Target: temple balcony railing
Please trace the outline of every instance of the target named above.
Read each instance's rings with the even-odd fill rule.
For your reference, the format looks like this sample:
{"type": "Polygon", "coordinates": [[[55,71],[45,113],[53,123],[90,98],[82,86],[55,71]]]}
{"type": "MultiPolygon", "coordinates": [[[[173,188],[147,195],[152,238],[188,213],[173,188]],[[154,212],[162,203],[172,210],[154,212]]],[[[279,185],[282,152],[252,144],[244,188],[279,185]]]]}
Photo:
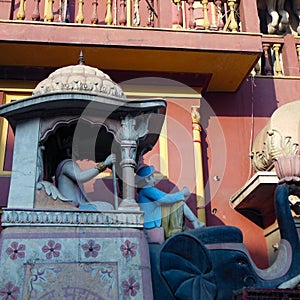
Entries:
{"type": "Polygon", "coordinates": [[[288,15],[283,23],[284,18],[280,16],[280,12],[276,6],[273,8],[274,12],[270,15],[266,6],[266,0],[188,0],[14,0],[1,0],[0,5],[0,20],[49,22],[58,23],[85,24],[94,24],[112,26],[117,26],[170,29],[183,30],[189,30],[193,29],[203,31],[243,32],[282,35],[291,33],[295,36],[300,35],[299,10],[295,8],[287,1],[283,11],[288,15]],[[278,16],[278,20],[273,20],[274,14],[278,16]]]}
{"type": "Polygon", "coordinates": [[[71,64],[77,61],[78,54],[82,49],[89,64],[104,70],[113,76],[113,72],[122,71],[122,80],[142,76],[163,76],[187,83],[201,91],[216,92],[235,92],[254,67],[255,75],[264,76],[299,76],[298,61],[300,54],[299,37],[290,34],[284,35],[276,32],[277,35],[262,34],[260,25],[262,13],[258,14],[258,5],[252,0],[88,0],[0,0],[0,32],[2,40],[0,47],[0,70],[3,75],[0,79],[11,79],[4,74],[11,74],[18,79],[19,74],[26,74],[26,81],[44,78],[44,71],[48,73],[65,64],[71,64]],[[25,67],[31,67],[30,72],[26,72],[25,67]]]}
{"type": "Polygon", "coordinates": [[[284,44],[278,42],[271,43],[273,42],[266,42],[262,44],[263,51],[262,55],[260,59],[257,63],[253,71],[253,75],[258,75],[273,76],[277,77],[284,76],[284,70],[282,54],[282,48],[284,44]]]}
{"type": "Polygon", "coordinates": [[[276,78],[291,76],[300,76],[300,39],[297,37],[288,36],[270,35],[262,35],[262,47],[263,51],[260,58],[252,71],[252,76],[271,76],[276,78]]]}
{"type": "Polygon", "coordinates": [[[78,54],[82,50],[88,64],[104,70],[114,78],[114,72],[123,80],[144,76],[161,76],[186,83],[200,91],[235,92],[255,65],[262,52],[261,39],[258,23],[258,17],[253,19],[252,16],[257,14],[256,4],[252,0],[239,4],[238,0],[82,0],[0,0],[0,33],[1,37],[0,52],[0,79],[19,79],[20,74],[25,74],[25,80],[43,79],[45,72],[49,74],[55,68],[67,64],[74,64],[78,58],[78,54]],[[12,74],[11,78],[5,74],[12,74]]]}
{"type": "Polygon", "coordinates": [[[194,0],[134,0],[70,0],[16,0],[12,5],[9,20],[15,20],[49,22],[61,22],[83,24],[93,24],[119,26],[138,27],[169,28],[178,29],[191,29],[221,31],[240,31],[239,14],[239,5],[238,0],[202,0],[198,1],[194,0]]]}

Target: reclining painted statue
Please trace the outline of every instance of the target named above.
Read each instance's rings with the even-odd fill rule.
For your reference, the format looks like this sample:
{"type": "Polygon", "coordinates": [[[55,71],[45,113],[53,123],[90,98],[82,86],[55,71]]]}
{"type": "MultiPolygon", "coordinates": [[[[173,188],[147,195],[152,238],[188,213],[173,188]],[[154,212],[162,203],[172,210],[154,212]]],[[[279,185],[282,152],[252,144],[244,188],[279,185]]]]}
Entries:
{"type": "MultiPolygon", "coordinates": [[[[44,188],[46,194],[54,199],[58,199],[65,202],[68,202],[82,210],[113,210],[114,208],[110,203],[102,201],[95,201],[91,204],[84,193],[81,184],[89,181],[96,177],[108,167],[109,167],[116,162],[116,156],[112,153],[102,162],[100,162],[93,167],[86,170],[82,170],[74,159],[70,158],[66,158],[59,163],[56,169],[54,183],[48,181],[40,180],[37,184],[37,189],[40,190],[44,188]]],[[[69,153],[68,157],[71,157],[71,150],[69,149],[69,153]]]]}
{"type": "Polygon", "coordinates": [[[93,168],[85,170],[81,170],[77,163],[69,159],[64,160],[58,165],[55,176],[56,180],[57,186],[62,195],[72,201],[72,203],[76,203],[80,209],[94,210],[98,208],[89,202],[79,185],[84,182],[86,182],[96,177],[100,173],[104,171],[108,166],[112,165],[115,161],[115,155],[111,155],[106,158],[104,162],[100,162],[93,168]]]}

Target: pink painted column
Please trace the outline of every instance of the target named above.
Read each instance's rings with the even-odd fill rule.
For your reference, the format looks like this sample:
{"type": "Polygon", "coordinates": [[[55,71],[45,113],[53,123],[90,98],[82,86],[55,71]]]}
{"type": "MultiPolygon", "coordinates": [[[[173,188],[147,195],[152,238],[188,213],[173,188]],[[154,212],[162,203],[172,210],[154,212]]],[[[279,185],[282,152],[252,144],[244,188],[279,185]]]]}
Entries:
{"type": "Polygon", "coordinates": [[[10,20],[11,18],[13,7],[14,0],[0,0],[0,7],[1,5],[0,14],[0,19],[6,20],[10,20]]]}
{"type": "Polygon", "coordinates": [[[284,36],[284,44],[282,48],[282,57],[285,75],[290,76],[299,76],[300,74],[298,63],[297,51],[295,42],[296,40],[292,34],[289,34],[284,36]]]}
{"type": "Polygon", "coordinates": [[[242,26],[242,32],[248,32],[259,33],[260,31],[259,21],[257,9],[257,5],[256,1],[250,0],[241,0],[240,3],[239,9],[241,22],[242,26]]]}
{"type": "Polygon", "coordinates": [[[171,28],[172,26],[172,10],[173,2],[170,0],[161,0],[159,1],[158,2],[158,12],[159,20],[158,27],[161,28],[171,28]]]}

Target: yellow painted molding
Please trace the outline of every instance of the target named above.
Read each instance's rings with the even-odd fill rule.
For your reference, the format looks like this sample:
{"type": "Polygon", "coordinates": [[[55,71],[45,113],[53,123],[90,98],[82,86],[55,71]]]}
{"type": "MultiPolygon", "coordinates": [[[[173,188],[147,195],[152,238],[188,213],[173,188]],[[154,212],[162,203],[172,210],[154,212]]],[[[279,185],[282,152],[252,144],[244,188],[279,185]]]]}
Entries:
{"type": "Polygon", "coordinates": [[[19,93],[29,93],[29,95],[25,97],[29,97],[31,96],[30,94],[33,90],[34,89],[20,88],[16,90],[15,88],[1,88],[0,86],[0,91],[9,92],[13,92],[17,91],[19,93]]]}
{"type": "MultiPolygon", "coordinates": [[[[1,118],[0,123],[0,171],[0,176],[4,175],[8,176],[12,173],[9,171],[4,170],[5,156],[6,147],[7,143],[8,127],[8,122],[5,118],[1,118]]],[[[17,92],[15,89],[13,93],[7,92],[4,93],[3,102],[3,104],[7,104],[14,100],[19,100],[26,97],[30,96],[30,94],[26,93],[20,93],[18,89],[17,88],[17,92]]]]}
{"type": "Polygon", "coordinates": [[[1,171],[0,173],[0,177],[10,177],[12,172],[10,171],[1,171]]]}
{"type": "Polygon", "coordinates": [[[201,91],[199,90],[195,95],[183,93],[174,93],[150,92],[125,92],[125,94],[127,97],[134,98],[152,98],[150,97],[157,98],[175,98],[194,99],[199,99],[200,97],[201,91]]]}
{"type": "Polygon", "coordinates": [[[162,77],[162,84],[158,86],[156,85],[152,85],[148,84],[140,85],[134,83],[134,80],[132,80],[132,83],[125,83],[120,85],[127,97],[141,97],[145,98],[150,97],[155,97],[178,98],[182,98],[199,99],[199,95],[201,92],[201,88],[192,88],[174,80],[170,80],[162,77]],[[165,85],[163,84],[165,80],[165,85]]]}
{"type": "Polygon", "coordinates": [[[200,107],[198,106],[192,106],[191,109],[192,126],[193,138],[194,154],[195,176],[195,188],[197,208],[197,216],[200,221],[206,223],[205,204],[204,184],[203,171],[202,154],[201,137],[200,132],[201,134],[200,117],[200,111],[199,113],[200,107]]]}
{"type": "Polygon", "coordinates": [[[159,138],[159,142],[160,162],[160,172],[163,176],[168,178],[169,177],[168,160],[168,148],[167,129],[167,123],[165,118],[161,131],[161,133],[159,138]]]}
{"type": "Polygon", "coordinates": [[[17,93],[28,93],[28,96],[31,96],[32,92],[38,83],[37,81],[30,81],[10,80],[0,80],[0,91],[6,92],[17,93]]]}
{"type": "Polygon", "coordinates": [[[6,171],[4,171],[5,153],[7,141],[8,125],[8,124],[7,120],[3,119],[2,118],[0,125],[0,163],[0,175],[4,173],[6,171]]]}
{"type": "Polygon", "coordinates": [[[126,23],[127,27],[131,27],[131,0],[127,0],[126,3],[126,20],[127,18],[126,23]]]}

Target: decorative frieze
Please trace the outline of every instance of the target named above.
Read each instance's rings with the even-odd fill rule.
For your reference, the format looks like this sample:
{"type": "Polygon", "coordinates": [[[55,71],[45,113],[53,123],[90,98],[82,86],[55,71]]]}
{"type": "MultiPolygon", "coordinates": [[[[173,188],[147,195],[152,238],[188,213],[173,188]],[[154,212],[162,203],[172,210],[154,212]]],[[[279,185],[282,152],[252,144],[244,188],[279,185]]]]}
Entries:
{"type": "MultiPolygon", "coordinates": [[[[300,156],[298,155],[286,155],[288,156],[283,156],[278,158],[275,162],[274,164],[276,173],[279,179],[279,183],[283,183],[286,182],[291,183],[295,183],[300,181],[300,156]]],[[[293,195],[291,189],[290,191],[291,195],[293,195]]]]}
{"type": "Polygon", "coordinates": [[[298,150],[298,143],[292,141],[292,137],[288,136],[283,137],[279,131],[272,129],[267,131],[266,139],[265,139],[262,151],[251,152],[250,155],[254,169],[257,171],[264,171],[268,170],[272,167],[275,160],[279,157],[289,155],[294,155],[298,150]]]}
{"type": "Polygon", "coordinates": [[[53,210],[49,211],[45,210],[29,210],[7,209],[3,209],[2,218],[2,227],[13,226],[85,226],[102,227],[143,228],[143,222],[144,224],[143,212],[139,211],[65,211],[57,211],[53,210]]]}
{"type": "Polygon", "coordinates": [[[121,99],[126,99],[126,97],[120,86],[113,82],[109,76],[96,68],[88,66],[83,66],[82,63],[77,65],[64,67],[57,70],[50,74],[49,77],[40,82],[33,91],[33,95],[40,95],[49,93],[54,92],[87,92],[98,95],[102,96],[104,95],[117,97],[121,99]]]}

